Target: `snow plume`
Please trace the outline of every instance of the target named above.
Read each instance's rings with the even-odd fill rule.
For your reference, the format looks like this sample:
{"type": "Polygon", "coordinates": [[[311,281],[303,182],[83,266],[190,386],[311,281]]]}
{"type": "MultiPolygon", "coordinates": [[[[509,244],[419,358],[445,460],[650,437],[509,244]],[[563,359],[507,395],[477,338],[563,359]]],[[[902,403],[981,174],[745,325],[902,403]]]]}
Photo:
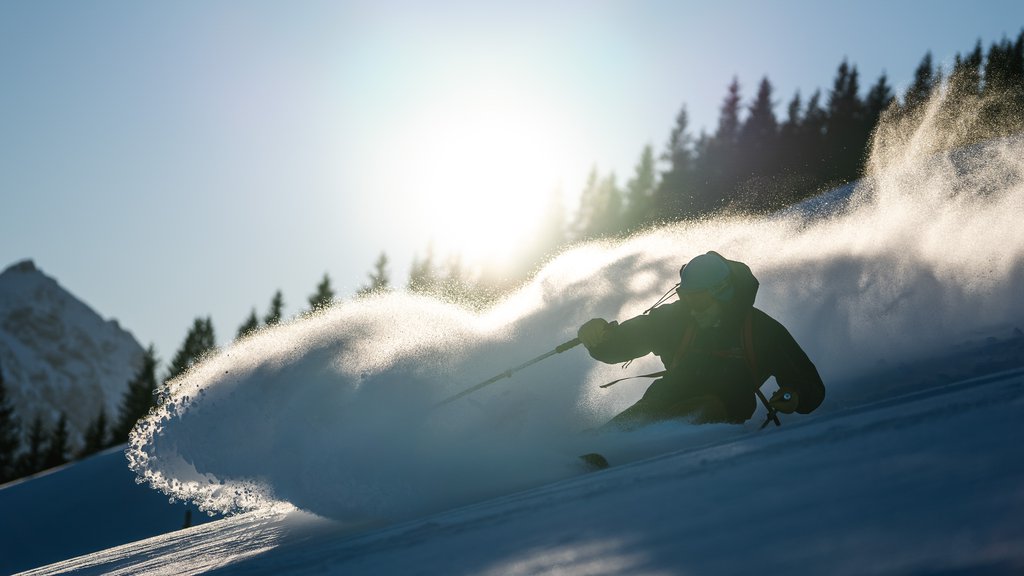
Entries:
{"type": "MultiPolygon", "coordinates": [[[[940,96],[913,118],[890,118],[876,136],[866,182],[823,215],[796,210],[763,218],[727,219],[668,226],[622,241],[581,245],[554,258],[530,282],[490,309],[477,314],[453,304],[405,294],[389,294],[342,303],[319,314],[268,329],[224,349],[169,385],[166,403],[135,428],[127,457],[140,478],[175,498],[193,500],[206,509],[227,512],[290,505],[352,523],[398,520],[580,473],[574,456],[589,451],[620,452],[618,461],[756,430],[759,416],[744,426],[664,424],[629,433],[585,434],[639,398],[649,381],[628,381],[604,390],[597,385],[622,376],[661,369],[650,356],[633,363],[628,370],[593,362],[581,347],[561,353],[455,402],[436,408],[438,401],[570,340],[581,323],[594,316],[621,320],[640,313],[676,282],[678,266],[708,249],[748,263],[762,283],[756,305],[786,324],[819,368],[830,391],[822,412],[836,409],[840,398],[896,393],[867,385],[869,375],[887,362],[941,356],[976,333],[1022,326],[1024,283],[1023,175],[1024,144],[1020,138],[990,139],[948,152],[949,107],[940,96]]],[[[959,112],[960,126],[970,126],[973,109],[959,112]]]]}

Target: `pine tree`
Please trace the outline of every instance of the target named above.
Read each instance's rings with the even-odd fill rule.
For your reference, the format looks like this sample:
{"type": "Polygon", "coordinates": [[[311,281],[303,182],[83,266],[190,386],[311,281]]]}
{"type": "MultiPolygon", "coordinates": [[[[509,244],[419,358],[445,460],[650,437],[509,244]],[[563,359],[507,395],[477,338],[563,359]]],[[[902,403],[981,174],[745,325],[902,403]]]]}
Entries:
{"type": "Polygon", "coordinates": [[[735,195],[737,182],[745,175],[737,174],[738,162],[741,101],[740,87],[738,79],[734,78],[728,87],[726,96],[721,104],[718,126],[713,136],[698,143],[698,167],[696,178],[701,184],[694,194],[688,216],[698,217],[717,212],[730,203],[735,195]]]}
{"type": "Polygon", "coordinates": [[[914,79],[911,85],[907,90],[904,96],[902,108],[902,114],[912,114],[918,111],[927,101],[936,85],[937,75],[933,65],[932,56],[930,50],[922,59],[914,74],[914,79]]]}
{"type": "Polygon", "coordinates": [[[108,446],[107,431],[107,420],[105,408],[101,407],[100,411],[97,417],[88,427],[85,432],[84,436],[85,444],[78,456],[83,457],[99,452],[108,446]]]}
{"type": "Polygon", "coordinates": [[[309,312],[316,312],[330,307],[334,300],[335,292],[331,286],[331,282],[327,273],[324,273],[322,280],[317,286],[316,292],[309,297],[308,300],[310,306],[309,312]]]}
{"type": "Polygon", "coordinates": [[[357,296],[364,296],[390,291],[390,274],[388,270],[388,258],[385,252],[381,252],[379,256],[375,262],[373,271],[368,274],[369,283],[359,288],[357,292],[357,296]]]}
{"type": "Polygon", "coordinates": [[[27,476],[36,473],[43,469],[43,445],[46,439],[46,430],[40,415],[36,414],[29,429],[28,442],[27,450],[21,454],[18,460],[17,471],[18,476],[27,476]]]}
{"type": "Polygon", "coordinates": [[[727,90],[727,94],[720,108],[719,123],[714,136],[719,145],[727,148],[735,146],[738,140],[741,123],[739,116],[742,102],[738,78],[734,77],[727,90]]]}
{"type": "Polygon", "coordinates": [[[680,219],[686,216],[693,204],[695,158],[693,137],[689,134],[688,110],[684,104],[677,116],[665,150],[661,156],[661,160],[668,164],[668,168],[662,175],[656,192],[654,204],[657,217],[673,220],[680,219]]]}
{"type": "Polygon", "coordinates": [[[273,297],[267,314],[264,318],[264,324],[268,326],[272,326],[281,322],[284,305],[283,294],[279,289],[273,297]]]}
{"type": "Polygon", "coordinates": [[[577,239],[590,239],[613,235],[620,231],[622,216],[622,194],[616,184],[616,179],[614,173],[602,178],[596,166],[592,169],[580,198],[580,205],[576,218],[574,229],[577,239]]]}
{"type": "Polygon", "coordinates": [[[195,364],[216,348],[215,336],[211,318],[196,318],[181,347],[175,355],[169,366],[169,373],[165,381],[170,380],[184,373],[195,364]]]}
{"type": "Polygon", "coordinates": [[[20,424],[15,414],[13,405],[8,401],[6,386],[4,381],[2,367],[0,367],[0,484],[13,479],[17,476],[16,466],[18,453],[20,445],[20,424]]]}
{"type": "Polygon", "coordinates": [[[122,398],[117,421],[111,431],[111,438],[114,443],[128,442],[130,432],[138,420],[147,415],[156,402],[155,392],[157,387],[156,370],[158,360],[156,356],[155,347],[151,344],[145,352],[139,369],[130,381],[122,398]]]}
{"type": "Polygon", "coordinates": [[[63,464],[68,462],[68,439],[67,416],[62,412],[55,428],[51,435],[43,456],[43,469],[49,469],[63,464]]]}
{"type": "Polygon", "coordinates": [[[827,179],[831,182],[847,182],[856,178],[863,160],[868,135],[863,131],[863,104],[859,97],[859,89],[858,72],[855,66],[850,67],[845,59],[840,65],[828,98],[828,110],[826,124],[826,149],[828,156],[827,179]]]}
{"type": "Polygon", "coordinates": [[[425,294],[436,293],[441,280],[435,268],[434,261],[433,246],[431,243],[427,248],[426,253],[424,257],[414,256],[410,271],[407,287],[410,292],[425,294]]]}
{"type": "Polygon", "coordinates": [[[985,132],[976,136],[980,138],[1008,135],[1019,131],[1024,124],[1024,31],[1015,43],[1005,39],[997,43],[993,43],[989,49],[984,66],[983,102],[982,119],[985,132]]]}
{"type": "Polygon", "coordinates": [[[871,133],[874,129],[884,112],[889,109],[895,101],[895,96],[892,88],[888,83],[887,75],[883,73],[878,80],[869,90],[865,99],[864,131],[871,133]]]}
{"type": "Polygon", "coordinates": [[[783,176],[783,188],[790,191],[785,197],[787,203],[792,194],[792,190],[802,188],[801,181],[807,177],[802,169],[801,144],[801,133],[803,120],[802,109],[802,100],[798,90],[787,106],[787,114],[786,118],[779,127],[779,171],[783,176]]]}
{"type": "Polygon", "coordinates": [[[654,198],[657,187],[657,179],[652,146],[646,145],[635,169],[634,177],[627,182],[625,194],[625,200],[626,204],[622,228],[628,231],[634,231],[641,228],[654,220],[654,198]]]}
{"type": "Polygon", "coordinates": [[[777,173],[781,155],[779,149],[779,125],[774,110],[774,103],[772,99],[773,88],[768,78],[764,77],[759,85],[757,94],[749,109],[749,113],[740,130],[738,145],[739,154],[737,172],[741,206],[747,210],[758,211],[774,208],[777,203],[775,186],[771,177],[777,173]]]}
{"type": "Polygon", "coordinates": [[[260,326],[260,321],[257,315],[255,308],[252,308],[250,315],[244,323],[238,328],[236,339],[241,339],[250,335],[258,330],[260,326]]]}

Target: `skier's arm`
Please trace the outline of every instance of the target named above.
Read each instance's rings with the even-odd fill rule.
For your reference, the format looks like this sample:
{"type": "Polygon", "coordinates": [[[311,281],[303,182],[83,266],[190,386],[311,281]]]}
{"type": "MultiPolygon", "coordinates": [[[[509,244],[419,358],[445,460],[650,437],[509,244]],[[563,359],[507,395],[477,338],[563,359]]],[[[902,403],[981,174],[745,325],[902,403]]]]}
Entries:
{"type": "Polygon", "coordinates": [[[786,328],[776,321],[765,315],[769,322],[770,341],[772,350],[772,373],[781,389],[787,388],[797,393],[798,401],[795,411],[804,414],[811,412],[821,404],[825,395],[824,384],[815,366],[786,328]]]}
{"type": "Polygon", "coordinates": [[[642,315],[620,323],[604,323],[602,335],[589,343],[584,333],[588,323],[592,326],[599,325],[598,319],[592,320],[581,327],[580,338],[593,358],[602,362],[613,364],[630,360],[644,356],[652,352],[651,338],[652,334],[652,321],[650,316],[642,315]]]}

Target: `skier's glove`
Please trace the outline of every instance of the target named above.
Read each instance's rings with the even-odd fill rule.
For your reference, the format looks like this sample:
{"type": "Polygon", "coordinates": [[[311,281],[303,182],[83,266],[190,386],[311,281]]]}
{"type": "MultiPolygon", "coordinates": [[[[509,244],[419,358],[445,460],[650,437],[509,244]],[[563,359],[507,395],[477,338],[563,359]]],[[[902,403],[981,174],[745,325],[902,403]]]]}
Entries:
{"type": "Polygon", "coordinates": [[[799,396],[797,392],[791,388],[787,387],[781,387],[773,394],[769,401],[769,406],[779,412],[786,414],[792,413],[797,409],[799,402],[799,396]]]}
{"type": "Polygon", "coordinates": [[[606,341],[609,333],[609,324],[606,320],[599,318],[594,318],[583,324],[578,330],[577,336],[580,341],[588,350],[601,344],[606,341]]]}

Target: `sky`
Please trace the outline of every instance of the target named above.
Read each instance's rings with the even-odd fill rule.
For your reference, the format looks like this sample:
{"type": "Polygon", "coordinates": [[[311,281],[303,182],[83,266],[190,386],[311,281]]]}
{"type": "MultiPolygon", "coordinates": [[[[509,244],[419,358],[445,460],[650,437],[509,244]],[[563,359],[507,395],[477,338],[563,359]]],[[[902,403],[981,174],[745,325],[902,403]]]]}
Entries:
{"type": "Polygon", "coordinates": [[[686,105],[694,131],[713,130],[726,86],[736,76],[747,99],[765,74],[774,83],[778,115],[794,94],[828,88],[842,59],[858,67],[863,91],[884,72],[901,93],[926,51],[947,67],[957,53],[1017,35],[1024,26],[1024,4],[1014,1],[964,2],[663,2],[557,1],[535,2],[134,2],[115,0],[100,2],[6,2],[0,5],[0,215],[0,268],[28,258],[106,318],[115,318],[164,360],[174,356],[195,316],[212,316],[220,343],[228,342],[253,308],[262,316],[276,290],[283,291],[288,316],[301,311],[325,273],[343,299],[365,283],[379,253],[388,254],[392,281],[404,286],[411,260],[433,246],[441,254],[461,249],[467,260],[498,267],[526,240],[552,194],[560,194],[570,211],[591,167],[627,181],[646,144],[662,150],[679,109],[686,105]]]}

